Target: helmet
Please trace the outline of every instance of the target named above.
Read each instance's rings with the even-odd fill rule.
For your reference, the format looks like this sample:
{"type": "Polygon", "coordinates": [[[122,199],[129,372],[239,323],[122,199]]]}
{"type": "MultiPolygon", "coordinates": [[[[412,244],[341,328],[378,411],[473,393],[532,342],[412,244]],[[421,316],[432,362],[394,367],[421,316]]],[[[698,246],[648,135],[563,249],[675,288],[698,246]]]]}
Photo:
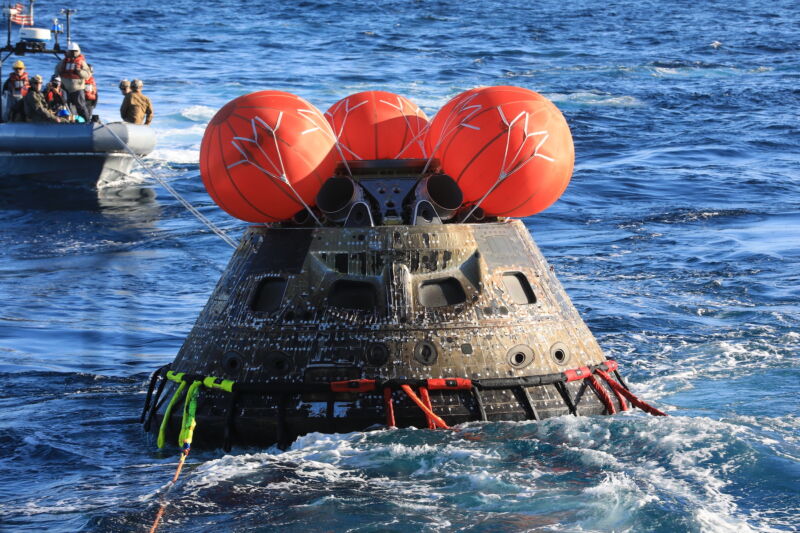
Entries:
{"type": "Polygon", "coordinates": [[[68,51],[73,51],[77,53],[75,54],[80,54],[80,48],[77,42],[70,42],[67,48],[68,51]]]}
{"type": "Polygon", "coordinates": [[[60,76],[56,75],[53,75],[50,81],[53,82],[61,83],[62,80],[61,80],[60,76]]]}
{"type": "Polygon", "coordinates": [[[122,89],[130,87],[131,84],[129,80],[125,79],[122,79],[119,83],[119,88],[122,89]]]}
{"type": "Polygon", "coordinates": [[[143,87],[144,84],[142,80],[138,79],[134,79],[131,83],[131,87],[134,88],[139,88],[143,87]]]}
{"type": "Polygon", "coordinates": [[[24,61],[18,60],[13,64],[13,68],[15,69],[20,68],[24,69],[25,67],[24,61]]]}
{"type": "Polygon", "coordinates": [[[65,108],[62,108],[58,110],[57,115],[59,117],[68,117],[70,116],[70,112],[65,108]]]}

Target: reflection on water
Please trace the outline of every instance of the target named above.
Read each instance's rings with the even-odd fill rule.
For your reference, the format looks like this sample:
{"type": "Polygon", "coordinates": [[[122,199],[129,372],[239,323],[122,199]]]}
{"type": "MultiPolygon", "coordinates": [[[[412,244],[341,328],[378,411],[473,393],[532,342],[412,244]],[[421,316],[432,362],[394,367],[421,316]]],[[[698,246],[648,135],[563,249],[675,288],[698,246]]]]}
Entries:
{"type": "Polygon", "coordinates": [[[76,212],[84,211],[88,213],[94,212],[118,219],[127,219],[131,224],[154,223],[159,217],[160,210],[155,191],[151,185],[139,182],[118,182],[95,188],[14,181],[7,181],[0,189],[0,210],[40,211],[47,212],[65,211],[76,212]]]}
{"type": "Polygon", "coordinates": [[[114,219],[130,228],[154,228],[160,217],[161,209],[156,197],[156,192],[152,187],[138,184],[125,184],[99,188],[96,192],[98,210],[109,219],[114,219]]]}

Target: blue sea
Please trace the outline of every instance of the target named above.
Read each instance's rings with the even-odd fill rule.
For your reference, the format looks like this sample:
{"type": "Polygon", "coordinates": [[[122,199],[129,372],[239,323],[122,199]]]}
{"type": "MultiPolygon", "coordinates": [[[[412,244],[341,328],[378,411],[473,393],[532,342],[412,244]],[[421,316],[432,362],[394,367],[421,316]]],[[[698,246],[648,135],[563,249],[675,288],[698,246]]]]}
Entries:
{"type": "MultiPolygon", "coordinates": [[[[247,225],[226,215],[207,197],[199,176],[199,146],[205,126],[217,109],[236,96],[264,88],[292,91],[324,110],[347,94],[374,89],[396,92],[419,104],[430,117],[455,94],[479,85],[518,85],[542,93],[558,105],[571,126],[577,153],[572,183],[554,207],[524,221],[608,356],[616,357],[633,391],[672,415],[661,419],[638,412],[609,417],[561,417],[539,422],[469,424],[454,432],[409,429],[301,437],[290,449],[193,450],[168,503],[160,531],[411,532],[629,531],[634,532],[798,531],[800,520],[800,12],[796,0],[722,2],[450,0],[222,2],[119,0],[112,2],[76,1],[72,31],[98,76],[102,118],[118,117],[118,79],[142,78],[154,105],[158,145],[146,163],[235,239],[247,225]]],[[[89,202],[74,202],[58,188],[32,199],[22,191],[2,190],[0,207],[0,531],[104,532],[148,531],[177,461],[176,449],[159,450],[137,423],[149,373],[174,358],[233,251],[139,169],[127,181],[103,186],[89,202]]],[[[36,3],[37,21],[46,23],[65,4],[42,0],[36,3]]],[[[50,74],[53,60],[27,56],[30,73],[50,74]]]]}

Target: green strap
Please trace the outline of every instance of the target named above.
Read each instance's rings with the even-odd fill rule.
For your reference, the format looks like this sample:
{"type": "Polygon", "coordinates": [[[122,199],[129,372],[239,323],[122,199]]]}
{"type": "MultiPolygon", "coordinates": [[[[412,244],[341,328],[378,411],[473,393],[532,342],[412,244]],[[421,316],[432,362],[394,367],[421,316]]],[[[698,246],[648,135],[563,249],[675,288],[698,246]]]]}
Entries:
{"type": "Polygon", "coordinates": [[[186,443],[191,444],[192,436],[196,422],[195,420],[197,407],[197,398],[199,389],[203,382],[198,380],[193,382],[187,391],[182,420],[178,441],[178,446],[181,447],[186,443]]]}
{"type": "Polygon", "coordinates": [[[157,442],[158,448],[163,448],[165,443],[165,436],[168,423],[172,410],[186,387],[186,382],[181,382],[168,404],[163,416],[160,427],[157,442]]]}
{"type": "MultiPolygon", "coordinates": [[[[196,424],[197,399],[200,386],[204,386],[209,389],[216,389],[232,393],[235,382],[231,380],[221,380],[217,382],[218,378],[207,376],[202,381],[198,380],[191,383],[186,393],[178,442],[179,447],[183,447],[186,443],[191,444],[196,424]]],[[[166,374],[167,379],[179,383],[178,387],[167,406],[160,425],[157,442],[158,448],[163,448],[165,444],[165,436],[171,414],[188,384],[184,380],[185,372],[174,372],[170,370],[166,374]]]]}

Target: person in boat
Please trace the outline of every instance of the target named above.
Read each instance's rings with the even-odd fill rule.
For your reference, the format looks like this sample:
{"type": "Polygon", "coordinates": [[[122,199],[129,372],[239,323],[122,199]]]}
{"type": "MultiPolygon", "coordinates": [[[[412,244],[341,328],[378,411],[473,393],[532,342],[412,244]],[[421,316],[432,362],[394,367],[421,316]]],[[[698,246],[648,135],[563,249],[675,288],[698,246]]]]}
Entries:
{"type": "Polygon", "coordinates": [[[44,93],[49,109],[55,113],[56,113],[61,109],[67,109],[67,96],[62,87],[62,82],[60,76],[54,75],[51,79],[46,88],[44,93]]]}
{"type": "Polygon", "coordinates": [[[131,92],[130,87],[130,81],[126,79],[122,79],[119,83],[119,88],[123,96],[127,95],[131,92]]]}
{"type": "Polygon", "coordinates": [[[153,109],[151,100],[141,92],[144,83],[138,79],[134,79],[131,84],[131,92],[126,95],[121,106],[120,111],[122,119],[126,122],[137,124],[144,124],[149,125],[153,117],[153,109]]]}
{"type": "Polygon", "coordinates": [[[28,73],[26,72],[24,62],[18,59],[13,65],[13,70],[3,85],[2,92],[2,97],[4,101],[2,121],[15,120],[15,115],[19,113],[21,108],[21,102],[28,91],[30,86],[28,73]]]}
{"type": "Polygon", "coordinates": [[[94,78],[94,73],[92,65],[88,63],[88,68],[90,72],[90,77],[86,81],[85,89],[84,90],[86,103],[91,115],[94,114],[94,110],[97,104],[98,98],[98,92],[96,82],[94,78]]]}
{"type": "Polygon", "coordinates": [[[54,122],[58,124],[62,120],[49,109],[44,95],[41,91],[43,79],[39,74],[30,79],[30,88],[23,100],[27,120],[31,122],[44,123],[54,122]]]}
{"type": "Polygon", "coordinates": [[[88,122],[91,118],[91,113],[86,103],[85,93],[86,81],[92,75],[89,69],[84,56],[81,53],[78,43],[74,42],[70,42],[67,49],[65,58],[60,61],[56,67],[55,73],[61,77],[64,89],[67,93],[69,103],[73,106],[76,112],[88,122]]]}

